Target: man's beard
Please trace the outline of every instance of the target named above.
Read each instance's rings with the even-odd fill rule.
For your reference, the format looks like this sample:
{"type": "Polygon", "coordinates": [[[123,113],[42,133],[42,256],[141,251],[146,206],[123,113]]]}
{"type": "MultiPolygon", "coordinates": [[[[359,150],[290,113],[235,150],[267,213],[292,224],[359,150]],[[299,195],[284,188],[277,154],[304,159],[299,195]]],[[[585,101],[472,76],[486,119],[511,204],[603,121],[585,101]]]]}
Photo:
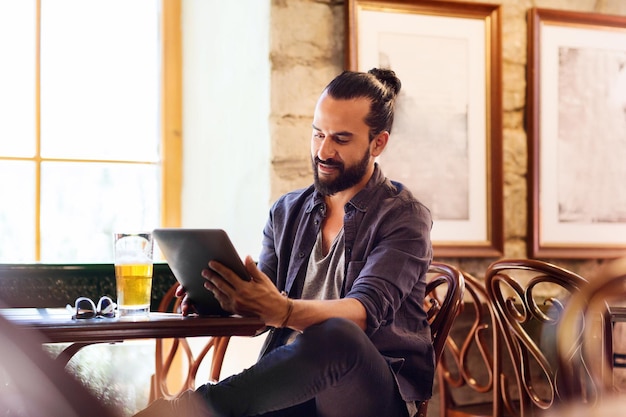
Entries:
{"type": "Polygon", "coordinates": [[[314,178],[314,183],[317,191],[326,196],[330,196],[354,186],[362,180],[366,173],[369,163],[370,153],[369,146],[362,159],[356,164],[346,168],[343,163],[330,159],[322,161],[316,156],[312,158],[312,162],[314,178]],[[339,174],[335,179],[327,181],[320,180],[317,165],[322,162],[337,169],[339,174]]]}

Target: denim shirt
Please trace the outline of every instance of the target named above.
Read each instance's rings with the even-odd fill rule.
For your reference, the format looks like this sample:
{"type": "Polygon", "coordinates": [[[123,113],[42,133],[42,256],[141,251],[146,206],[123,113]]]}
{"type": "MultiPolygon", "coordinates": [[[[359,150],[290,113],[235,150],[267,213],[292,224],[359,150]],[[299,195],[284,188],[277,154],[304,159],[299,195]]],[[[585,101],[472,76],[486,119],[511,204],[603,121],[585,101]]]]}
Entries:
{"type": "MultiPolygon", "coordinates": [[[[374,173],[364,189],[359,192],[344,206],[345,262],[344,280],[341,296],[358,299],[368,312],[366,334],[390,364],[396,376],[401,395],[405,401],[421,401],[431,398],[435,367],[434,355],[430,330],[423,304],[425,293],[425,275],[432,259],[432,248],[430,237],[432,222],[429,210],[414,198],[411,193],[400,184],[386,179],[377,164],[374,173]]],[[[263,247],[259,260],[259,268],[272,279],[279,290],[284,290],[293,298],[300,298],[308,261],[325,215],[326,208],[323,196],[311,186],[283,195],[272,207],[268,221],[264,229],[263,247]]],[[[283,344],[289,332],[285,329],[272,329],[261,355],[283,344]]]]}

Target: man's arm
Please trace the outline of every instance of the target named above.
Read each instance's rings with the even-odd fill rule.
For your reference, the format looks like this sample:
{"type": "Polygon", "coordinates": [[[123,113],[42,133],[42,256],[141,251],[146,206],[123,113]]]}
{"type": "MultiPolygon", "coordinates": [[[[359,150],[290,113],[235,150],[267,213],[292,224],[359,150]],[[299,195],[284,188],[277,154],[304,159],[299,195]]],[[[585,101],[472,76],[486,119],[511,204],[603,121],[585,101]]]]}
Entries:
{"type": "Polygon", "coordinates": [[[226,311],[245,316],[255,316],[261,318],[266,325],[274,327],[288,327],[301,331],[312,325],[333,317],[342,317],[354,321],[360,328],[365,329],[366,323],[366,311],[361,302],[355,299],[323,300],[292,300],[282,295],[268,277],[263,272],[259,270],[252,258],[247,257],[245,263],[251,278],[250,282],[242,280],[228,268],[217,262],[211,262],[208,269],[202,271],[203,276],[207,281],[204,286],[213,293],[220,304],[226,311]]]}
{"type": "MultiPolygon", "coordinates": [[[[293,310],[284,326],[301,331],[312,325],[334,317],[342,317],[350,320],[356,323],[361,329],[365,330],[366,326],[366,310],[359,300],[351,298],[342,298],[344,299],[326,300],[291,300],[293,303],[293,310]]],[[[278,326],[283,324],[279,322],[278,326]]]]}

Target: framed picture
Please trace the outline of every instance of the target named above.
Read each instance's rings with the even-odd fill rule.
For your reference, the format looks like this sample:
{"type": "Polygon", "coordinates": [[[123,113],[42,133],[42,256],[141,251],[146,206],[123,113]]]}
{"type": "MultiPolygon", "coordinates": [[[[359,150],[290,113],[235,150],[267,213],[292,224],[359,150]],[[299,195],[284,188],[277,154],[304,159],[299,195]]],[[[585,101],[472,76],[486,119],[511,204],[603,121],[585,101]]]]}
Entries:
{"type": "Polygon", "coordinates": [[[534,8],[529,11],[528,122],[529,256],[547,258],[608,258],[626,255],[626,17],[560,11],[534,8]]]}
{"type": "Polygon", "coordinates": [[[431,210],[433,217],[432,239],[435,257],[497,257],[503,254],[501,55],[499,5],[437,1],[387,1],[347,0],[347,28],[346,67],[353,70],[366,71],[374,67],[393,69],[402,82],[391,139],[378,161],[387,177],[403,183],[431,210]]]}

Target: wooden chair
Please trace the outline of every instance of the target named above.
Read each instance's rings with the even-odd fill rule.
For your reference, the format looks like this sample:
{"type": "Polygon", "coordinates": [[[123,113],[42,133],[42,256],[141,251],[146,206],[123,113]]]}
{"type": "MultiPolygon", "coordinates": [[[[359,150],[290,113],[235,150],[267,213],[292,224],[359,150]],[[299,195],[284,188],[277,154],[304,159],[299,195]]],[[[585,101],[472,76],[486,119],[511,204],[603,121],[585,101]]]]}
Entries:
{"type": "Polygon", "coordinates": [[[489,299],[483,282],[462,271],[465,283],[465,297],[459,313],[462,318],[456,320],[448,338],[445,351],[437,370],[440,406],[440,417],[462,417],[466,416],[495,417],[505,414],[505,406],[509,409],[507,413],[510,414],[510,405],[504,402],[500,392],[500,386],[507,384],[509,379],[502,370],[501,351],[501,336],[495,311],[489,299]]]}
{"type": "MultiPolygon", "coordinates": [[[[208,382],[218,382],[225,354],[230,340],[229,336],[223,337],[209,337],[202,350],[195,357],[187,339],[181,338],[166,340],[156,339],[155,356],[155,373],[151,379],[151,386],[150,401],[160,398],[172,399],[185,390],[195,389],[195,381],[200,365],[211,350],[213,351],[208,382]],[[186,362],[187,372],[179,388],[172,393],[168,386],[168,376],[173,370],[173,365],[177,357],[182,357],[184,362],[186,362]],[[172,344],[166,349],[167,343],[172,344]]],[[[158,308],[158,312],[180,312],[180,300],[174,296],[179,283],[175,283],[164,296],[158,308]]]]}
{"type": "Polygon", "coordinates": [[[565,310],[557,331],[557,344],[558,362],[563,381],[561,395],[571,402],[583,401],[592,404],[621,394],[614,380],[614,367],[617,355],[613,351],[613,321],[611,317],[612,308],[623,308],[626,297],[626,258],[616,261],[592,280],[578,293],[573,295],[565,310]]]}
{"type": "Polygon", "coordinates": [[[508,353],[508,359],[513,363],[516,382],[511,387],[501,387],[501,394],[505,402],[511,405],[512,415],[524,417],[535,415],[563,401],[560,395],[560,382],[556,356],[556,330],[567,302],[571,295],[580,292],[588,282],[581,276],[552,264],[536,260],[508,260],[504,259],[491,264],[486,271],[485,283],[488,296],[494,306],[508,353]]]}
{"type": "MultiPolygon", "coordinates": [[[[449,332],[457,315],[463,299],[464,289],[465,288],[463,276],[458,269],[450,265],[439,262],[432,262],[427,275],[427,281],[425,301],[425,309],[427,313],[431,329],[436,361],[437,364],[441,359],[449,332]]],[[[425,417],[427,413],[428,401],[424,401],[419,405],[418,417],[425,417]]]]}

